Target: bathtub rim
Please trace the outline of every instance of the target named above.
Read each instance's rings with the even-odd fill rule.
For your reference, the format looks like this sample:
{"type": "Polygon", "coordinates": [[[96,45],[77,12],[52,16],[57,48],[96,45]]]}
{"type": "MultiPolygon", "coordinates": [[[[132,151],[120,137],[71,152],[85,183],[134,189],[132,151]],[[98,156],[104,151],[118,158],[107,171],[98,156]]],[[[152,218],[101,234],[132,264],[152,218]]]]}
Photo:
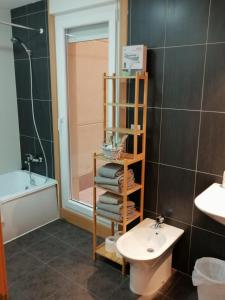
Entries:
{"type": "MultiPolygon", "coordinates": [[[[49,183],[48,181],[39,186],[32,186],[32,188],[25,190],[24,191],[12,194],[13,195],[9,194],[6,196],[0,197],[0,207],[6,203],[9,202],[13,201],[19,198],[21,198],[29,194],[32,194],[37,192],[48,188],[55,185],[57,189],[58,184],[57,180],[52,178],[48,177],[49,183]]],[[[27,173],[25,174],[29,175],[29,172],[26,170],[13,170],[15,171],[8,172],[0,175],[4,175],[9,174],[14,172],[18,172],[27,173]]],[[[32,175],[45,179],[45,176],[32,172],[32,175]]]]}

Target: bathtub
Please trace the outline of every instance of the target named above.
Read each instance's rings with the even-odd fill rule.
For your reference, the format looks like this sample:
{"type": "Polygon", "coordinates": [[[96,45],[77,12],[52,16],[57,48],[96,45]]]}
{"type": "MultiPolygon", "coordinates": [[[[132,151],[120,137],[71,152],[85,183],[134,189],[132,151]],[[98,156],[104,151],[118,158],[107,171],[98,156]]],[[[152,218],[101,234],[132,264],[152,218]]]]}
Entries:
{"type": "Polygon", "coordinates": [[[34,186],[30,184],[29,172],[20,170],[0,175],[0,208],[4,242],[12,240],[24,234],[59,218],[57,198],[57,181],[49,177],[46,183],[46,178],[38,174],[32,173],[32,178],[34,182],[34,186]]]}

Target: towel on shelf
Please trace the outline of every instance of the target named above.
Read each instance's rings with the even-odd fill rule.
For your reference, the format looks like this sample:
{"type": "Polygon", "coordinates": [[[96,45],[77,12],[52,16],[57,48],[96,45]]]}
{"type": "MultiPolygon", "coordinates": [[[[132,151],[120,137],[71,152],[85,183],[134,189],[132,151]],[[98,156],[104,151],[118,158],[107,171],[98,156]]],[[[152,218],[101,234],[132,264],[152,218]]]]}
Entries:
{"type": "MultiPolygon", "coordinates": [[[[123,192],[123,186],[124,188],[123,184],[116,186],[111,185],[107,184],[98,184],[98,186],[108,190],[110,190],[114,192],[121,193],[123,192]]],[[[134,180],[129,180],[127,183],[127,189],[129,189],[133,187],[135,183],[134,180]]]]}
{"type": "MultiPolygon", "coordinates": [[[[98,203],[97,201],[97,208],[107,211],[112,212],[118,214],[122,214],[123,212],[123,204],[119,204],[117,205],[113,204],[109,204],[103,203],[99,201],[98,203]]],[[[134,211],[135,203],[133,201],[129,201],[128,199],[127,204],[127,211],[128,213],[132,213],[133,209],[134,211]]]]}
{"type": "MultiPolygon", "coordinates": [[[[123,184],[124,182],[124,173],[119,176],[115,178],[114,179],[101,176],[95,176],[95,182],[98,184],[110,185],[114,186],[118,186],[123,184]]],[[[128,183],[130,181],[134,181],[134,174],[132,169],[129,169],[128,172],[127,179],[128,183]]]]}
{"type": "Polygon", "coordinates": [[[108,204],[112,204],[117,205],[122,203],[123,199],[121,196],[116,195],[109,192],[107,192],[99,196],[99,201],[102,203],[108,204]]]}
{"type": "Polygon", "coordinates": [[[114,163],[108,163],[98,169],[98,174],[99,176],[109,178],[114,179],[119,176],[123,174],[123,165],[118,164],[114,163]]]}
{"type": "MultiPolygon", "coordinates": [[[[123,216],[122,214],[118,214],[111,212],[107,211],[97,208],[97,210],[98,214],[104,217],[105,217],[109,218],[118,222],[123,221],[123,216]]],[[[135,214],[135,210],[135,209],[131,211],[133,212],[128,212],[127,215],[127,219],[128,219],[134,215],[135,214]]]]}

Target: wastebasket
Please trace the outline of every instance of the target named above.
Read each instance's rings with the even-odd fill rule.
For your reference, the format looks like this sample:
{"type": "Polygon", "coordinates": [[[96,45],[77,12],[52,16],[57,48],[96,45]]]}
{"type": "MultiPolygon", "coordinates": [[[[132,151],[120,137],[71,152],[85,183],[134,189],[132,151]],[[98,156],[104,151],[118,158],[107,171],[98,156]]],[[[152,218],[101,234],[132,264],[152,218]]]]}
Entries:
{"type": "Polygon", "coordinates": [[[193,271],[192,276],[193,286],[197,286],[198,292],[198,300],[225,300],[225,261],[214,258],[206,257],[202,258],[197,260],[193,271]]]}

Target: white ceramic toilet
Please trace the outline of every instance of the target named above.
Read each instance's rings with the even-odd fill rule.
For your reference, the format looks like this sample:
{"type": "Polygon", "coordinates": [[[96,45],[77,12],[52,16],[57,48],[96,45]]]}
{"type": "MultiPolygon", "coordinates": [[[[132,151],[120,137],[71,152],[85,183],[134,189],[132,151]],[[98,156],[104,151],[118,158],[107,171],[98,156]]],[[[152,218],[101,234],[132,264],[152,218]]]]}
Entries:
{"type": "Polygon", "coordinates": [[[130,288],[132,292],[139,295],[148,296],[154,295],[161,286],[167,281],[171,274],[172,270],[172,251],[175,243],[183,233],[183,230],[166,224],[162,224],[161,227],[155,228],[156,221],[147,218],[119,238],[116,245],[119,252],[130,264],[130,288]]]}

